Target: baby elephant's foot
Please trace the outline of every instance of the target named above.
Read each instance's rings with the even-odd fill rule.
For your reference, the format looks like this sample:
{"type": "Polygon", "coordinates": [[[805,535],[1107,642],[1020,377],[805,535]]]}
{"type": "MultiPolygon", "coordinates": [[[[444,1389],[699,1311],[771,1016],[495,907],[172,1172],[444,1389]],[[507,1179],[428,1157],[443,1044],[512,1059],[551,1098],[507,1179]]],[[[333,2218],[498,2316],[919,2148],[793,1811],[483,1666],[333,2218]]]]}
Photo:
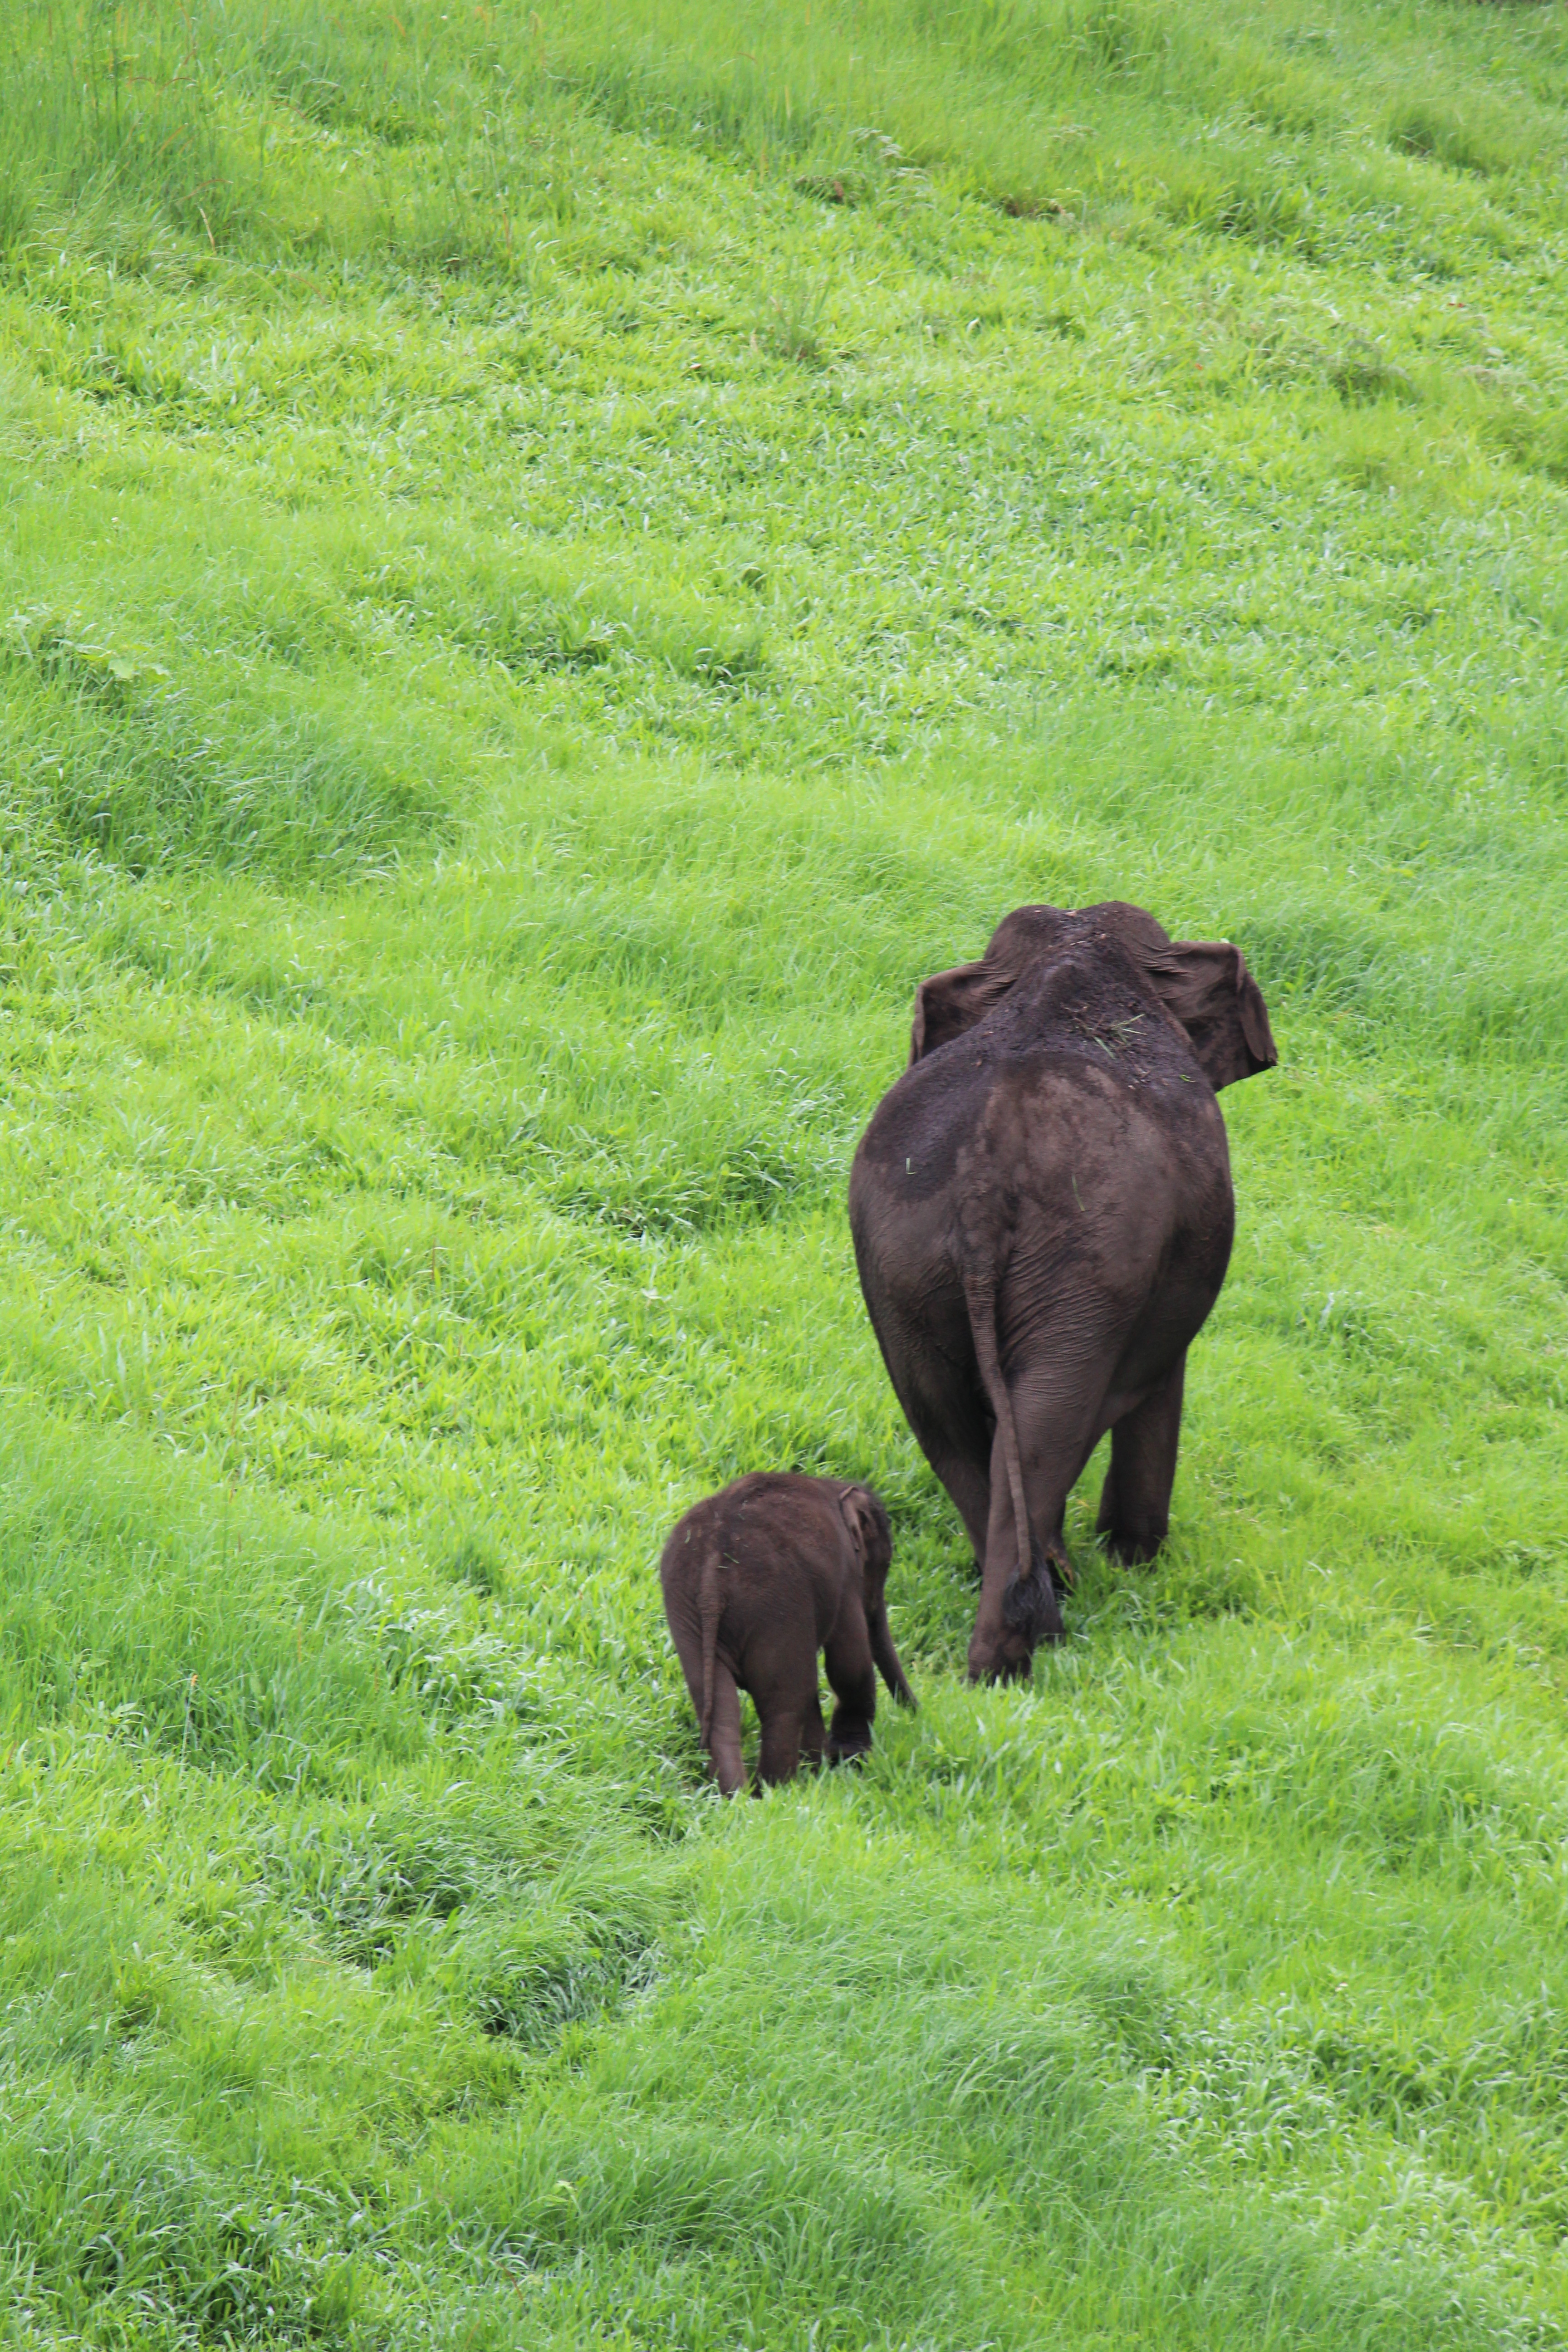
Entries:
{"type": "Polygon", "coordinates": [[[828,1756],[831,1763],[858,1762],[869,1752],[872,1745],[871,1725],[862,1717],[847,1715],[841,1708],[835,1713],[829,1737],[828,1756]]]}

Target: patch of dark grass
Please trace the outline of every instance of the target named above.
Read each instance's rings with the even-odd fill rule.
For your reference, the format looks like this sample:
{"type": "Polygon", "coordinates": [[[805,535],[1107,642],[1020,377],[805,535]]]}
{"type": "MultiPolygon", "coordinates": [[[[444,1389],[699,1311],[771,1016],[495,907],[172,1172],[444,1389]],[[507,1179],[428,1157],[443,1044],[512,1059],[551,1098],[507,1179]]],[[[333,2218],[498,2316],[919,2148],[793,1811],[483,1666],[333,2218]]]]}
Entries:
{"type": "Polygon", "coordinates": [[[499,548],[482,553],[471,548],[447,561],[393,562],[377,566],[370,585],[375,603],[416,624],[437,628],[452,642],[521,678],[651,664],[700,686],[737,692],[766,680],[769,664],[755,626],[739,627],[679,596],[661,602],[626,593],[620,583],[598,567],[593,575],[574,577],[569,561],[533,550],[521,560],[499,548]]]}
{"type": "Polygon", "coordinates": [[[397,41],[394,26],[385,16],[351,26],[318,14],[291,21],[286,16],[266,21],[250,54],[251,71],[274,93],[310,121],[323,126],[343,125],[363,130],[384,144],[395,147],[418,141],[438,140],[445,126],[444,89],[432,86],[430,54],[406,40],[397,41]]]}
{"type": "Polygon", "coordinates": [[[1555,482],[1568,481],[1568,420],[1559,414],[1542,415],[1521,404],[1490,410],[1481,427],[1486,440],[1522,467],[1555,482]]]}
{"type": "Polygon", "coordinates": [[[120,653],[76,622],[47,614],[17,616],[0,646],[0,681],[8,672],[15,688],[6,719],[12,751],[40,813],[63,840],[140,875],[195,864],[254,869],[301,878],[383,865],[407,843],[441,832],[448,814],[426,779],[328,708],[273,711],[259,704],[210,708],[144,656],[120,653]]]}
{"type": "Polygon", "coordinates": [[[8,263],[15,253],[27,242],[37,217],[37,198],[30,173],[19,160],[0,159],[0,267],[8,263]]]}
{"type": "MultiPolygon", "coordinates": [[[[90,215],[129,203],[150,203],[175,227],[214,247],[244,232],[256,219],[258,181],[221,128],[212,89],[191,69],[189,43],[174,15],[154,7],[133,19],[124,11],[63,7],[49,11],[47,41],[8,43],[0,68],[0,163],[12,186],[11,211],[18,227],[63,205],[90,215]]],[[[29,5],[22,12],[37,19],[42,12],[29,5]]]]}
{"type": "Polygon", "coordinates": [[[630,1168],[605,1155],[597,1161],[561,1170],[551,1185],[551,1197],[563,1213],[634,1235],[710,1234],[772,1221],[786,1213],[805,1192],[816,1189],[798,1164],[766,1141],[733,1146],[703,1165],[630,1168]]]}
{"type": "Polygon", "coordinates": [[[1169,53],[1172,37],[1169,22],[1163,13],[1134,0],[1084,0],[1068,9],[1062,22],[1062,32],[1068,48],[1093,78],[1128,79],[1142,75],[1162,62],[1169,53]]]}
{"type": "Polygon", "coordinates": [[[610,127],[716,155],[766,152],[785,161],[810,153],[832,125],[803,93],[788,89],[738,60],[720,73],[693,58],[649,43],[626,54],[567,68],[563,77],[565,89],[584,109],[610,127]]]}
{"type": "Polygon", "coordinates": [[[1390,361],[1373,337],[1350,337],[1338,351],[1316,356],[1321,377],[1352,406],[1389,399],[1412,403],[1420,396],[1409,371],[1390,361]]]}
{"type": "Polygon", "coordinates": [[[508,1918],[493,1917],[464,1936],[451,1962],[467,2005],[485,2033],[534,2052],[552,2048],[571,2026],[596,2023],[651,1992],[658,1980],[661,1960],[658,1908],[646,1880],[607,1895],[568,1885],[544,1900],[530,1900],[508,1918]]]}
{"type": "Polygon", "coordinates": [[[505,1592],[508,1580],[504,1566],[495,1549],[473,1534],[465,1534],[446,1564],[445,1572],[452,1580],[465,1584],[489,1599],[505,1592]]]}
{"type": "Polygon", "coordinates": [[[1233,167],[1231,171],[1216,170],[1211,174],[1191,166],[1178,173],[1162,191],[1159,201],[1163,215],[1179,225],[1198,228],[1216,236],[1313,255],[1321,240],[1321,223],[1310,188],[1281,173],[1233,167]]]}
{"type": "Polygon", "coordinates": [[[1384,133],[1389,145],[1399,152],[1442,163],[1449,168],[1486,177],[1507,171],[1521,160],[1521,148],[1434,95],[1413,96],[1394,106],[1386,119],[1384,133]]]}

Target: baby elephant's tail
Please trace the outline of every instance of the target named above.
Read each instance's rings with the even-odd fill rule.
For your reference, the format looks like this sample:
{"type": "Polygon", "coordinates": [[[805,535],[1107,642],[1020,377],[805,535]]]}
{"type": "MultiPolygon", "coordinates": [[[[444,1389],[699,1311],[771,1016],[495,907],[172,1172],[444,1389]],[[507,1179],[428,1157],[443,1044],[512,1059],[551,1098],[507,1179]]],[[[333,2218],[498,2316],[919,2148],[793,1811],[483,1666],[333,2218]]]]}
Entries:
{"type": "Polygon", "coordinates": [[[718,1656],[718,1642],[724,1602],[724,1566],[720,1540],[712,1537],[705,1546],[697,1581],[701,1654],[700,1738],[721,1791],[727,1797],[734,1794],[744,1785],[737,1685],[730,1665],[718,1656]]]}

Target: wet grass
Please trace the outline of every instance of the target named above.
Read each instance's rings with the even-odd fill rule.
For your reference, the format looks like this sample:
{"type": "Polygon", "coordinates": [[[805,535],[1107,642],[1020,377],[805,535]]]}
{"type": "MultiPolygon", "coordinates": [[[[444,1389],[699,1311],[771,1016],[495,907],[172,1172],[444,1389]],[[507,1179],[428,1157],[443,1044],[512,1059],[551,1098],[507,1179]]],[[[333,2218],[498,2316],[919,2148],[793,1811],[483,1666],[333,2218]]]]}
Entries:
{"type": "Polygon", "coordinates": [[[404,6],[11,5],[0,49],[0,1384],[1,2325],[8,2344],[707,2347],[1544,2347],[1563,2341],[1567,1635],[1563,693],[1564,31],[1555,8],[1104,5],[479,11],[404,6]],[[1026,1691],[971,1693],[960,1678],[973,1598],[956,1525],[898,1417],[856,1295],[841,1196],[855,1137],[903,1057],[911,992],[1021,899],[1110,897],[1243,945],[1268,995],[1281,1066],[1226,1097],[1241,1215],[1230,1284],[1194,1357],[1172,1549],[1147,1575],[1095,1554],[1092,1475],[1073,1506],[1070,1639],[1026,1691]],[[653,1576],[663,1530],[697,1493],[755,1465],[868,1476],[893,1510],[895,1631],[923,1704],[879,1725],[868,1768],[725,1811],[707,1793],[653,1576]]]}

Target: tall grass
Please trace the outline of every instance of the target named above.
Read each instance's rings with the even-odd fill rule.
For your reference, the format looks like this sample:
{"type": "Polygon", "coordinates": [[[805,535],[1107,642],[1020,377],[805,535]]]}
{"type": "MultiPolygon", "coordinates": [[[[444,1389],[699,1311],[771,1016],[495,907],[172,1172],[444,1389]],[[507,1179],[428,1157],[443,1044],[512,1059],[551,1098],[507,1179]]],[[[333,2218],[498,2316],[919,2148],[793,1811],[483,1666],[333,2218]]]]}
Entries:
{"type": "Polygon", "coordinates": [[[784,2347],[1531,2346],[1563,2341],[1564,1402],[1562,446],[1561,12],[1427,5],[707,8],[17,5],[0,40],[0,2278],[17,2344],[784,2347]],[[1152,1572],[1118,1570],[1093,1545],[1094,1470],[1070,1505],[1070,1638],[1022,1692],[962,1683],[974,1591],[959,1531],[898,1415],[858,1300],[840,1203],[854,1138],[902,1059],[914,984],[977,950],[1007,905],[1119,897],[1244,948],[1269,998],[1281,1066],[1226,1097],[1241,1215],[1230,1282],[1194,1353],[1173,1543],[1152,1572]],[[652,1574],[662,1531],[698,1493],[759,1465],[871,1478],[895,1518],[893,1607],[921,1711],[879,1724],[867,1767],[725,1810],[709,1793],[652,1574]]]}
{"type": "Polygon", "coordinates": [[[11,48],[0,116],[7,124],[0,225],[14,252],[63,205],[86,224],[153,211],[216,247],[395,247],[449,265],[519,268],[539,211],[570,221],[578,197],[565,147],[576,108],[617,129],[784,173],[832,202],[866,202],[921,171],[943,170],[1012,213],[1080,214],[1131,204],[1135,215],[1313,252],[1436,257],[1468,227],[1495,226],[1444,174],[1547,188],[1563,56],[1555,17],[1461,24],[1433,7],[1367,27],[1357,10],[1271,15],[1213,5],[1199,16],[1131,0],[934,9],[913,0],[714,14],[706,0],[469,19],[425,1],[334,15],[314,5],[81,9],[58,0],[14,0],[22,37],[11,48]]]}

